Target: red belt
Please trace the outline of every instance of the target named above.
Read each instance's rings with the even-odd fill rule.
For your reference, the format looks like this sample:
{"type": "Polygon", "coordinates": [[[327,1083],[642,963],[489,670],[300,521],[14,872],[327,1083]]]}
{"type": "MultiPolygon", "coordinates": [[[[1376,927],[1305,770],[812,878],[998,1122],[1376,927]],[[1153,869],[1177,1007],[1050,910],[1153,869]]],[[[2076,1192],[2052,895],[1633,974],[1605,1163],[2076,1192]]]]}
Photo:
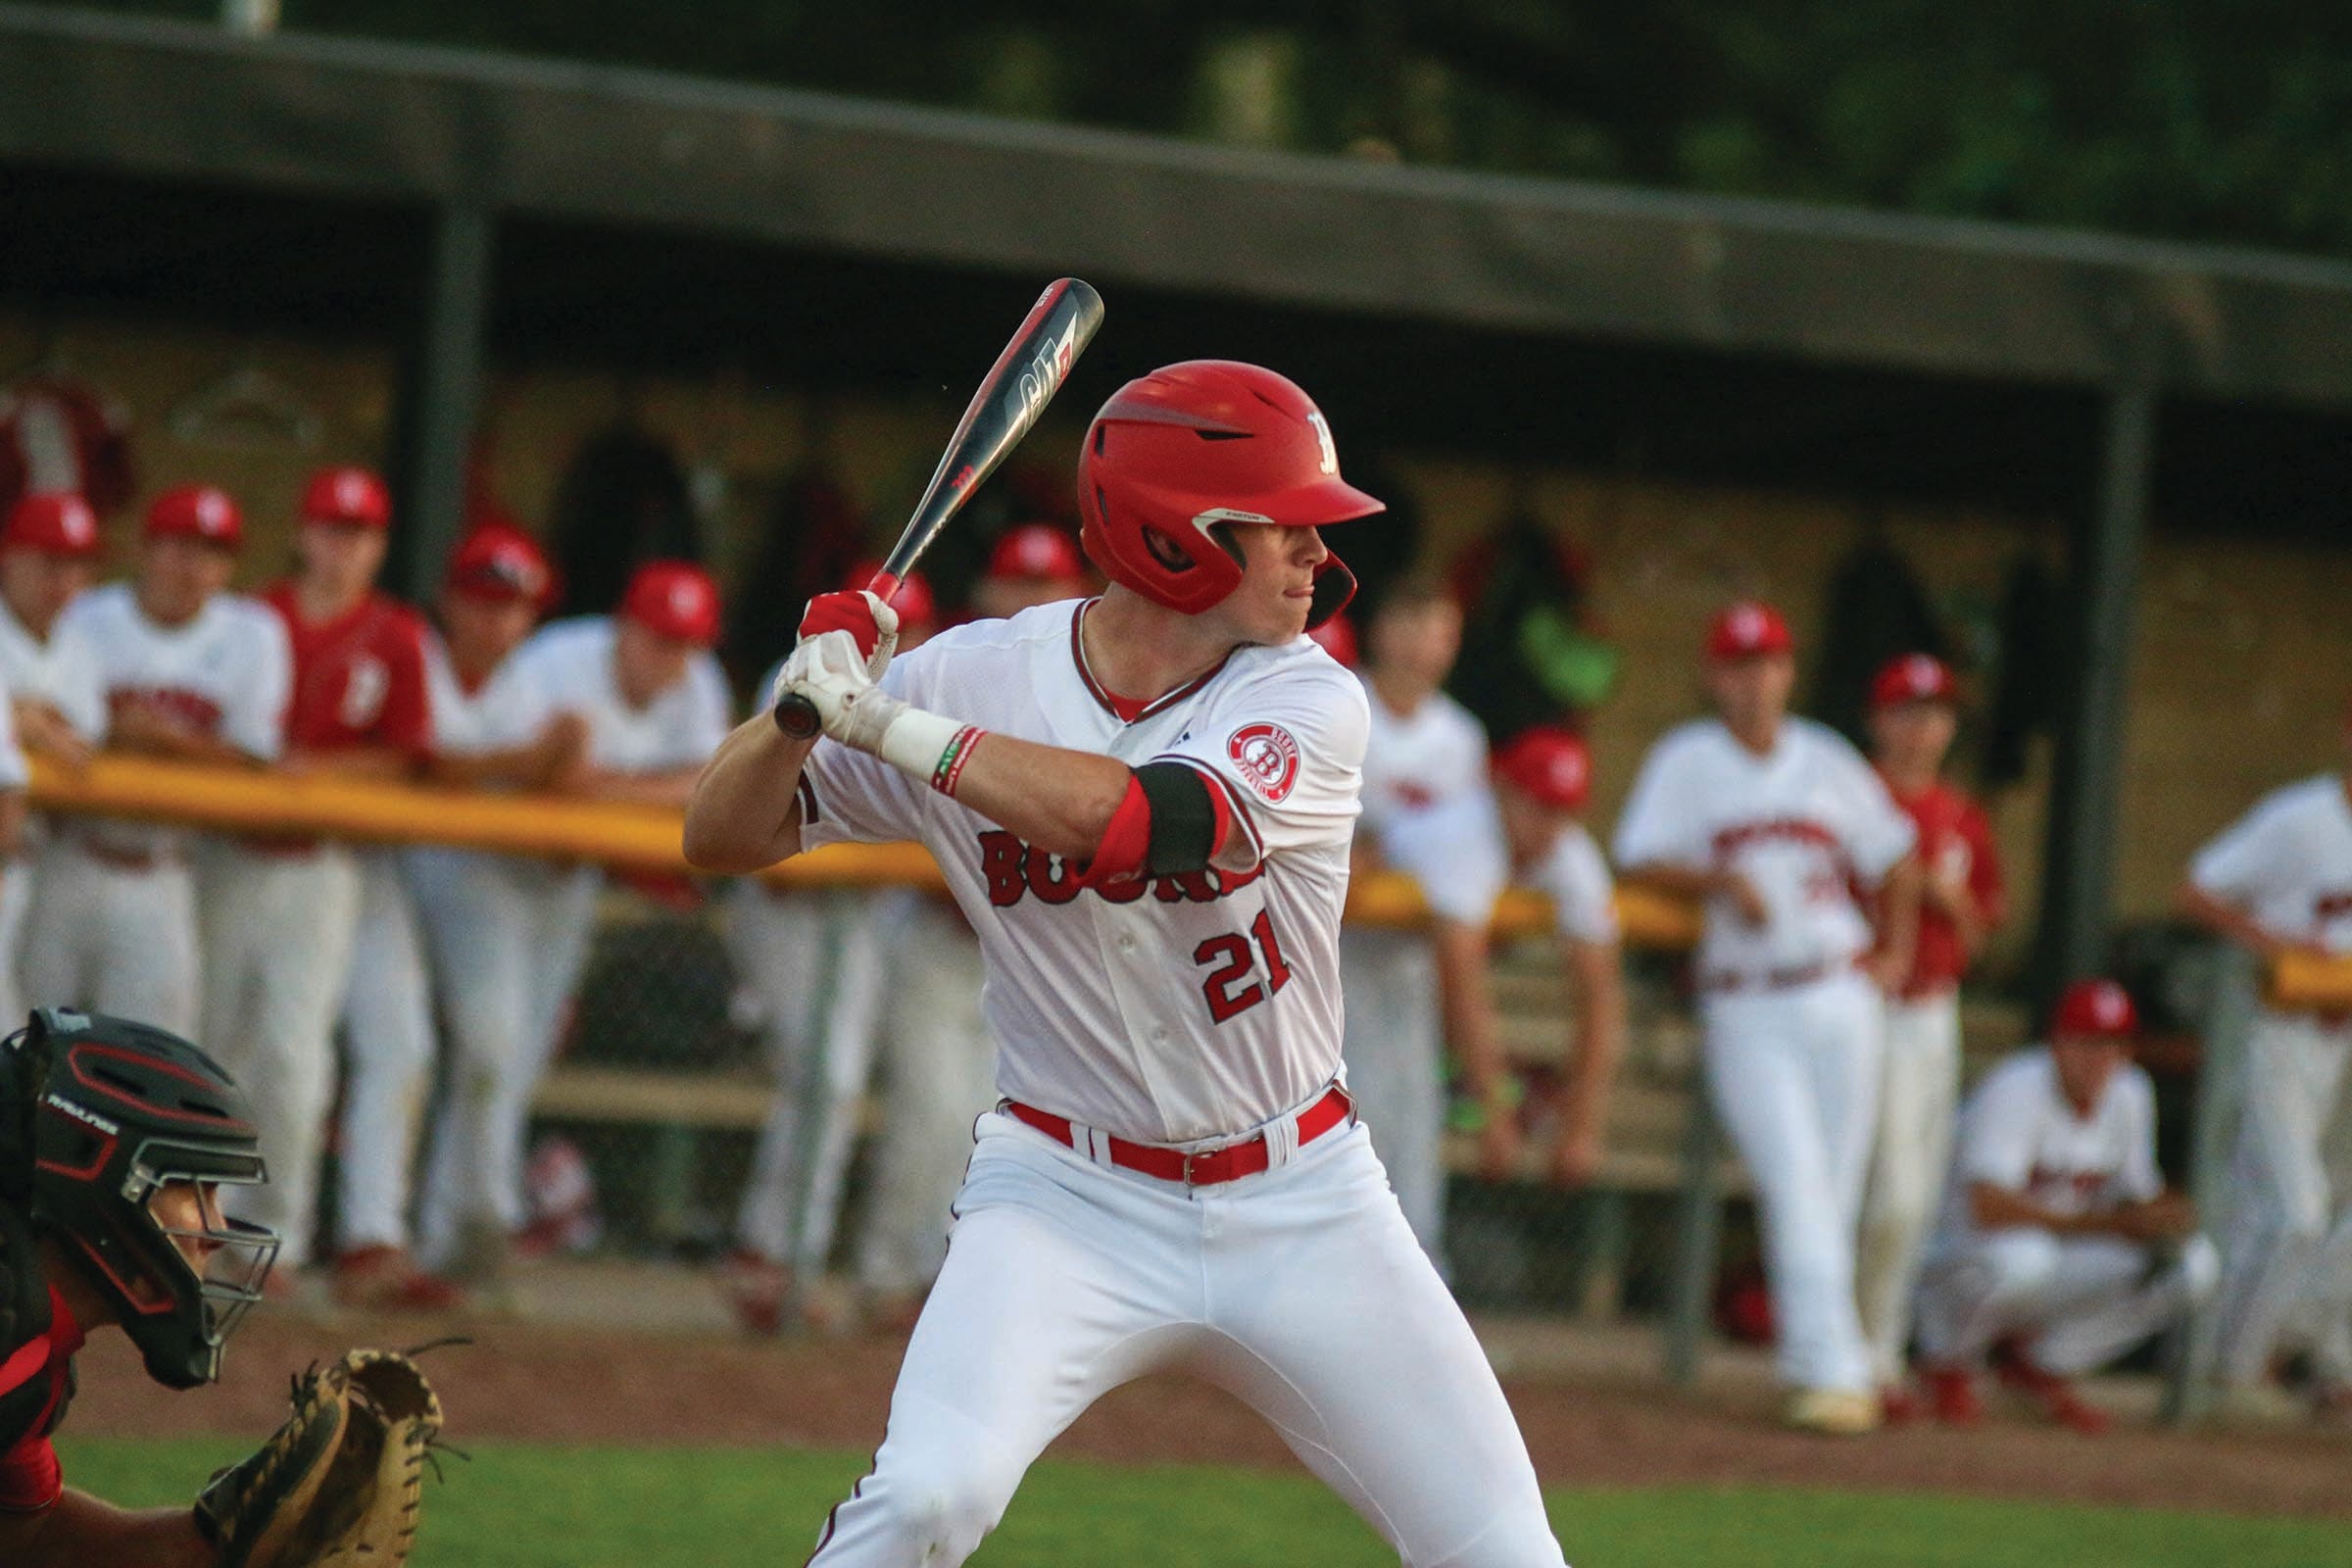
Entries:
{"type": "MultiPolygon", "coordinates": [[[[1107,1137],[1111,1164],[1188,1187],[1212,1186],[1266,1171],[1272,1164],[1265,1135],[1261,1133],[1245,1140],[1206,1151],[1191,1152],[1107,1137]]],[[[1346,1121],[1353,1109],[1344,1090],[1335,1084],[1326,1094],[1296,1116],[1298,1143],[1301,1148],[1346,1121]]],[[[1018,1120],[1084,1153],[1085,1147],[1071,1121],[1020,1102],[1007,1101],[1004,1107],[1018,1120]]]]}
{"type": "Polygon", "coordinates": [[[1752,975],[1734,972],[1721,972],[1701,977],[1700,990],[1715,993],[1734,993],[1749,990],[1774,991],[1799,988],[1838,975],[1861,969],[1865,959],[1859,956],[1849,963],[1842,964],[1824,962],[1796,967],[1771,970],[1752,975]]]}
{"type": "Polygon", "coordinates": [[[174,866],[181,862],[175,853],[121,848],[91,833],[75,834],[75,841],[82,853],[95,862],[112,870],[128,873],[147,873],[166,866],[174,866]]]}

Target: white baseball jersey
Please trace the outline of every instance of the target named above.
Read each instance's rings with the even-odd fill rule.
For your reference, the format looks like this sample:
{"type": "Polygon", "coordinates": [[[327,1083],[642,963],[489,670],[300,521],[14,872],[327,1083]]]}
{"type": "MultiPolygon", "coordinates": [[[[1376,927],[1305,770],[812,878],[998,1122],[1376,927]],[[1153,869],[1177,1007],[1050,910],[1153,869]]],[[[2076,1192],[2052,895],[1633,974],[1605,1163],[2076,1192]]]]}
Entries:
{"type": "Polygon", "coordinates": [[[1915,827],[1863,758],[1840,735],[1811,720],[1790,715],[1782,722],[1772,753],[1760,757],[1743,747],[1718,719],[1693,720],[1668,733],[1647,756],[1618,824],[1613,857],[1621,868],[1659,863],[1701,869],[1727,867],[1744,874],[1770,911],[1762,926],[1744,923],[1727,898],[1707,902],[1698,957],[1701,980],[1755,983],[1794,971],[1843,966],[1868,949],[1872,929],[1856,899],[1856,884],[1873,885],[1913,848],[1915,827]]]}
{"type": "Polygon", "coordinates": [[[4,683],[0,683],[0,791],[21,790],[28,783],[29,775],[25,759],[17,737],[12,701],[12,690],[4,683]]]}
{"type": "Polygon", "coordinates": [[[1444,918],[1473,924],[1485,924],[1507,878],[1507,857],[1488,775],[1488,742],[1483,728],[1467,710],[1442,692],[1430,695],[1409,716],[1396,713],[1365,681],[1369,725],[1362,769],[1362,815],[1358,831],[1370,835],[1384,862],[1413,877],[1434,912],[1444,918]]]}
{"type": "Polygon", "coordinates": [[[1085,667],[1080,634],[1087,603],[1063,602],[951,629],[891,663],[883,687],[912,704],[1008,736],[1140,763],[1168,759],[1197,768],[1231,808],[1237,825],[1215,867],[1082,890],[1079,871],[886,763],[827,741],[816,746],[804,772],[802,844],[917,839],[930,849],[982,944],[988,974],[983,1008],[1001,1047],[998,1087],[1006,1097],[1135,1140],[1179,1143],[1229,1136],[1262,1124],[1315,1096],[1340,1070],[1341,1011],[1337,943],[1368,720],[1361,686],[1312,641],[1237,649],[1221,665],[1125,719],[1085,667]]]}
{"type": "Polygon", "coordinates": [[[682,679],[642,707],[632,706],[619,691],[614,672],[615,624],[609,616],[582,616],[556,622],[535,633],[514,656],[514,677],[524,692],[513,716],[524,725],[520,734],[501,744],[514,744],[537,734],[554,713],[576,712],[589,726],[589,760],[598,767],[626,772],[657,772],[700,764],[709,759],[732,728],[730,696],[716,661],[706,653],[694,655],[682,679]]]}
{"type": "Polygon", "coordinates": [[[446,644],[437,631],[428,630],[424,639],[425,673],[435,751],[452,756],[473,756],[526,745],[537,736],[532,721],[544,713],[514,657],[504,660],[481,686],[470,691],[459,680],[446,644]]]}
{"type": "Polygon", "coordinates": [[[1546,853],[1519,874],[1518,881],[1548,898],[1554,906],[1556,929],[1562,939],[1598,946],[1617,942],[1620,933],[1613,903],[1614,882],[1598,845],[1582,823],[1567,823],[1546,853]]]}
{"type": "Polygon", "coordinates": [[[2060,1085],[2054,1058],[2047,1048],[2030,1048],[2012,1054],[1988,1072],[1967,1099],[1960,1115],[1954,1164],[1938,1233],[1938,1245],[1961,1243],[1977,1233],[1967,1190],[1976,1183],[2019,1193],[2037,1205],[2065,1215],[2094,1212],[2155,1198],[2164,1188],[2155,1160],[2155,1112],[2152,1086],[2144,1069],[2127,1061],[2114,1072],[2100,1101],[2087,1117],[2079,1115],[2060,1085]]]}
{"type": "Polygon", "coordinates": [[[2313,944],[2334,954],[2352,952],[2352,807],[2341,775],[2330,773],[2286,786],[2271,794],[2196,854],[2188,872],[2193,885],[2214,898],[2243,906],[2267,930],[2282,939],[2313,944]]]}
{"type": "Polygon", "coordinates": [[[70,629],[63,614],[46,641],[34,637],[4,602],[0,602],[0,678],[17,698],[37,698],[51,704],[76,732],[93,744],[103,737],[106,725],[105,701],[100,687],[98,660],[79,635],[70,629]]]}

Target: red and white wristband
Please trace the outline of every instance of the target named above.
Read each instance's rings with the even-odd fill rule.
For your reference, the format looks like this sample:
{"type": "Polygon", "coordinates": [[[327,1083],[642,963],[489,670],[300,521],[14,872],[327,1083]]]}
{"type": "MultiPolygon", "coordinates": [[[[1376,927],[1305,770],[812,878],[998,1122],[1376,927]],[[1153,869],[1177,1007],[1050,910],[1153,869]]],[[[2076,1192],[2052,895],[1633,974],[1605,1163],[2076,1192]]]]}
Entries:
{"type": "Polygon", "coordinates": [[[953,799],[966,764],[986,731],[978,727],[907,705],[891,718],[874,749],[874,755],[953,799]]]}

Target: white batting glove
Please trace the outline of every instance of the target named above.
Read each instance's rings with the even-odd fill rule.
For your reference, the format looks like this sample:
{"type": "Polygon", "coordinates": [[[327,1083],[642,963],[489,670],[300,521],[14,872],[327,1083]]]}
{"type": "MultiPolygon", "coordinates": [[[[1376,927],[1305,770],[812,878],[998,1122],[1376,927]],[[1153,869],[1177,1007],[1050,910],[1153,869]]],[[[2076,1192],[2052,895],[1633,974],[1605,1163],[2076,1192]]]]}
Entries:
{"type": "Polygon", "coordinates": [[[776,695],[791,693],[804,697],[817,710],[824,734],[840,743],[865,752],[877,752],[883,732],[906,705],[879,689],[869,671],[872,662],[862,654],[850,631],[835,629],[808,637],[797,646],[779,675],[776,695]]]}
{"type": "Polygon", "coordinates": [[[852,638],[860,653],[869,681],[880,682],[898,646],[900,620],[895,611],[881,598],[866,590],[824,593],[808,602],[799,629],[803,645],[829,632],[841,632],[852,638]]]}

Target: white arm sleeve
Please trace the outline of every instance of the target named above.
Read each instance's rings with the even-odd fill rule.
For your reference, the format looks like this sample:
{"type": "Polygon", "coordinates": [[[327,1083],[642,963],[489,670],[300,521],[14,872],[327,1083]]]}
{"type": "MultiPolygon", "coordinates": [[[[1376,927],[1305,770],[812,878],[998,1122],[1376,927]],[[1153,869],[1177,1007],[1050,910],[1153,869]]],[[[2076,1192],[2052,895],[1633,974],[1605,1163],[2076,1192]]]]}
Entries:
{"type": "Polygon", "coordinates": [[[1619,819],[1612,850],[1614,862],[1630,871],[1657,863],[1704,870],[1711,860],[1698,814],[1690,799],[1689,770],[1674,735],[1651,749],[1635,781],[1619,819]]]}

